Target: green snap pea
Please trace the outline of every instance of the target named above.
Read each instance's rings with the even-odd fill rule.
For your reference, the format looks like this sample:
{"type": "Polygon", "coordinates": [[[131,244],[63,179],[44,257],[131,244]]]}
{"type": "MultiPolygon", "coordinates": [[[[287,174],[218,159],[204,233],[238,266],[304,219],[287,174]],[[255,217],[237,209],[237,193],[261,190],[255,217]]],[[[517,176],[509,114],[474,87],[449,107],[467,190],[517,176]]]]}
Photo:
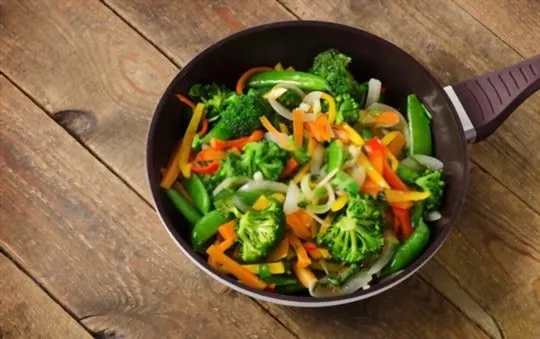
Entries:
{"type": "Polygon", "coordinates": [[[431,124],[430,118],[428,116],[424,107],[416,95],[409,95],[407,98],[407,115],[409,127],[410,139],[409,155],[419,154],[428,155],[428,156],[432,155],[432,147],[431,124]]]}
{"type": "Polygon", "coordinates": [[[343,142],[340,140],[333,140],[330,144],[328,148],[328,154],[327,171],[330,172],[336,169],[341,169],[344,163],[346,155],[346,151],[343,142]]]}
{"type": "Polygon", "coordinates": [[[248,86],[253,87],[260,87],[273,86],[279,84],[291,84],[307,90],[314,90],[329,91],[330,89],[328,84],[324,78],[310,73],[294,71],[270,71],[259,73],[251,77],[248,82],[248,86]]]}
{"type": "Polygon", "coordinates": [[[202,217],[202,216],[192,204],[187,200],[178,192],[171,188],[166,190],[166,194],[167,196],[173,204],[188,221],[192,224],[196,224],[202,217]]]}
{"type": "Polygon", "coordinates": [[[196,207],[204,214],[210,213],[211,207],[211,200],[209,195],[203,183],[197,174],[192,173],[189,179],[184,180],[185,187],[190,196],[193,200],[196,207]]]}
{"type": "Polygon", "coordinates": [[[413,209],[411,213],[411,217],[414,229],[414,231],[406,241],[398,247],[392,259],[382,272],[381,276],[388,276],[406,267],[419,256],[429,241],[430,235],[430,229],[423,220],[424,204],[419,202],[413,209]]]}
{"type": "Polygon", "coordinates": [[[214,210],[209,213],[204,215],[195,225],[193,229],[191,234],[191,238],[192,246],[197,250],[214,236],[218,233],[218,227],[231,220],[229,216],[224,214],[217,210],[214,210]]]}
{"type": "Polygon", "coordinates": [[[299,282],[297,279],[291,276],[287,276],[271,275],[272,276],[265,277],[261,277],[266,283],[270,284],[274,284],[277,286],[286,286],[298,284],[299,282]]]}

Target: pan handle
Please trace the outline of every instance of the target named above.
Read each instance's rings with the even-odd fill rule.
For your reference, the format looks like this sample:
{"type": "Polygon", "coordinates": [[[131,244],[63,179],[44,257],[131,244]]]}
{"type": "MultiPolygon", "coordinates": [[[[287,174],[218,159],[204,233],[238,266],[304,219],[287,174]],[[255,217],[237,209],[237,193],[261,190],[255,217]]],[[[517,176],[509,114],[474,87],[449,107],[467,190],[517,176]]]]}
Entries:
{"type": "Polygon", "coordinates": [[[444,89],[457,111],[469,142],[481,141],[493,133],[524,100],[540,89],[540,55],[531,58],[499,71],[492,72],[451,86],[446,86],[444,89]]]}

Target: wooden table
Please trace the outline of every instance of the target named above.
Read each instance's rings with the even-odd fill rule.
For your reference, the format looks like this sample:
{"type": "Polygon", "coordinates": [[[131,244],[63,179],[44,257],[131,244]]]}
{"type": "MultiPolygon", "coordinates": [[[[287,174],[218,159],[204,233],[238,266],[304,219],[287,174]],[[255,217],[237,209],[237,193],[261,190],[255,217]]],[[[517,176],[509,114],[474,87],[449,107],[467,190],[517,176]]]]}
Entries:
{"type": "Polygon", "coordinates": [[[368,30],[399,45],[431,69],[441,82],[448,85],[540,53],[540,2],[536,0],[415,0],[411,1],[263,0],[241,1],[77,0],[1,0],[0,5],[0,243],[0,338],[139,338],[188,337],[214,338],[267,337],[361,337],[406,338],[430,337],[451,338],[477,337],[540,338],[540,94],[533,95],[489,140],[472,146],[471,182],[466,206],[459,225],[437,255],[414,277],[390,291],[366,301],[329,309],[294,309],[256,301],[222,287],[191,264],[177,249],[154,214],[145,179],[143,157],[146,132],[156,101],[177,70],[207,46],[225,36],[246,27],[279,20],[310,19],[337,21],[368,30]],[[89,112],[80,116],[56,115],[60,111],[76,109],[89,112]]]}

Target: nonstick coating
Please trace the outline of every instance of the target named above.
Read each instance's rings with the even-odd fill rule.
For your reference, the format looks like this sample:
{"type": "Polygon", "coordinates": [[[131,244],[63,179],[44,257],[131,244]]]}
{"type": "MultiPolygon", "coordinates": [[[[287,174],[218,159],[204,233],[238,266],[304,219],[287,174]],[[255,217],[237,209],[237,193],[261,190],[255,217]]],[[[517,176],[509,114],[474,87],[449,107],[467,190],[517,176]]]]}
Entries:
{"type": "Polygon", "coordinates": [[[418,62],[404,51],[386,41],[371,34],[351,27],[330,23],[307,21],[291,21],[259,26],[233,35],[216,43],[198,55],[179,72],[163,95],[153,116],[147,142],[147,174],[155,205],[163,223],[184,253],[201,268],[212,276],[230,287],[256,298],[286,305],[312,307],[337,305],[363,299],[381,292],[404,280],[415,272],[438,250],[456,223],[464,202],[468,180],[468,150],[461,124],[452,105],[436,79],[418,62]],[[445,179],[448,184],[441,213],[442,219],[431,225],[432,233],[430,245],[418,259],[400,274],[380,282],[367,290],[344,296],[328,298],[314,298],[307,296],[291,296],[256,290],[243,286],[234,279],[215,272],[208,266],[204,257],[191,249],[189,242],[189,224],[174,208],[160,188],[160,169],[166,167],[170,156],[176,144],[181,138],[187,126],[191,114],[186,107],[175,98],[174,93],[186,94],[191,84],[203,82],[214,82],[227,84],[231,89],[240,75],[250,67],[273,65],[280,61],[285,67],[291,65],[298,70],[308,70],[315,54],[330,48],[335,48],[352,57],[352,73],[361,82],[373,77],[380,79],[387,90],[386,102],[404,112],[406,95],[416,93],[433,114],[432,130],[435,144],[435,156],[445,163],[445,179]]]}

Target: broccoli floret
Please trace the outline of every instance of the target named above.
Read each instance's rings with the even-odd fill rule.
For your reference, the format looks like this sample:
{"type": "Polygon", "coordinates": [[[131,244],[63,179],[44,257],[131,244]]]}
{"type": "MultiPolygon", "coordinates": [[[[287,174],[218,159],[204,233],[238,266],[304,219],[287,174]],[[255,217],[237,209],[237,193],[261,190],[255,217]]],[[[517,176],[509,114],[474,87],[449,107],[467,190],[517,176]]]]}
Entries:
{"type": "Polygon", "coordinates": [[[384,245],[383,222],[384,207],[380,202],[368,196],[351,196],[346,211],[339,216],[336,221],[324,232],[320,232],[317,236],[317,243],[327,248],[334,259],[344,263],[355,264],[379,252],[384,245]]]}
{"type": "Polygon", "coordinates": [[[296,161],[301,165],[303,165],[309,162],[311,158],[311,157],[307,152],[306,150],[299,148],[295,148],[297,149],[293,150],[292,154],[296,161]]]}
{"type": "Polygon", "coordinates": [[[358,104],[360,108],[365,106],[369,86],[367,81],[361,84],[355,81],[354,80],[352,95],[358,104]]]}
{"type": "Polygon", "coordinates": [[[349,71],[348,67],[351,61],[350,57],[335,49],[331,49],[318,54],[315,58],[312,66],[310,70],[311,73],[321,76],[327,81],[335,95],[350,93],[353,89],[353,79],[349,71]]]}
{"type": "Polygon", "coordinates": [[[434,171],[430,170],[426,170],[415,182],[424,192],[429,192],[430,196],[426,199],[426,203],[425,207],[427,212],[438,210],[441,205],[444,191],[445,184],[442,178],[442,170],[438,170],[434,171]]]}
{"type": "Polygon", "coordinates": [[[227,99],[235,93],[231,91],[224,86],[213,83],[208,84],[194,84],[189,90],[188,95],[195,101],[204,103],[205,107],[206,118],[210,120],[217,119],[220,113],[226,105],[227,99]]]}
{"type": "Polygon", "coordinates": [[[236,206],[235,201],[235,192],[230,189],[224,189],[214,198],[213,202],[215,209],[219,211],[222,215],[227,216],[231,214],[238,218],[242,215],[240,211],[236,206]]]}
{"type": "Polygon", "coordinates": [[[271,107],[265,99],[260,96],[250,95],[236,95],[228,100],[225,110],[221,112],[221,118],[220,122],[224,128],[231,132],[232,137],[242,137],[248,135],[257,129],[261,127],[261,123],[259,119],[262,115],[270,115],[273,111],[271,107]]]}
{"type": "Polygon", "coordinates": [[[264,140],[264,141],[248,143],[244,148],[239,164],[240,168],[245,175],[251,177],[258,171],[260,171],[265,179],[273,181],[278,179],[282,171],[287,160],[287,152],[274,143],[269,141],[264,140]]]}
{"type": "Polygon", "coordinates": [[[240,243],[240,256],[244,262],[256,262],[262,260],[268,256],[277,245],[281,242],[285,235],[285,217],[281,205],[274,199],[269,198],[270,204],[267,209],[260,211],[249,211],[244,214],[237,223],[235,228],[238,235],[238,239],[240,243]]]}
{"type": "Polygon", "coordinates": [[[336,115],[336,123],[340,124],[344,122],[351,124],[358,121],[359,115],[359,106],[357,102],[348,94],[344,94],[336,97],[337,110],[336,115]]]}
{"type": "Polygon", "coordinates": [[[230,177],[238,176],[243,174],[238,164],[240,160],[240,156],[239,156],[234,153],[228,153],[226,158],[221,161],[220,166],[218,171],[213,174],[206,174],[200,175],[200,179],[202,180],[205,187],[208,192],[211,193],[219,183],[223,181],[225,178],[230,177]]]}

